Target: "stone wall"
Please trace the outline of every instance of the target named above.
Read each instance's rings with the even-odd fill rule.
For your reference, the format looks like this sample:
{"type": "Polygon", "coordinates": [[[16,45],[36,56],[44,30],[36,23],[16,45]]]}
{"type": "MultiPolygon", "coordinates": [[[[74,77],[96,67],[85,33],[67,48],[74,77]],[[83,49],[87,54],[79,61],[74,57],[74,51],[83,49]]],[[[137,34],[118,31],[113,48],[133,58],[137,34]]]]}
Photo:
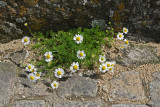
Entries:
{"type": "Polygon", "coordinates": [[[70,28],[84,27],[88,27],[88,28],[96,26],[98,23],[100,26],[100,28],[105,29],[109,21],[111,21],[116,31],[121,31],[124,26],[129,28],[130,35],[135,34],[133,35],[143,36],[155,39],[160,42],[159,36],[160,30],[160,0],[0,0],[0,43],[8,42],[13,39],[21,38],[25,35],[30,35],[28,30],[23,26],[26,21],[30,27],[34,31],[38,31],[45,32],[51,29],[55,31],[62,30],[66,30],[70,28]]]}

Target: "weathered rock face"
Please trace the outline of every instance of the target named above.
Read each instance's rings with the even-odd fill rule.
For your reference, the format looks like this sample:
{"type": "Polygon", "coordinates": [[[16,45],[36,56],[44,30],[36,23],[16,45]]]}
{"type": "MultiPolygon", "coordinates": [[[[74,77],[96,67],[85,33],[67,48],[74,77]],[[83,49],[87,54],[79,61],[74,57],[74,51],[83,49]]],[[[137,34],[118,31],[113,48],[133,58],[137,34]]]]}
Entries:
{"type": "Polygon", "coordinates": [[[126,71],[128,72],[124,72],[120,73],[119,78],[118,76],[113,78],[111,81],[111,86],[110,97],[110,101],[119,101],[126,100],[124,101],[130,100],[135,101],[142,100],[146,98],[144,90],[143,91],[142,81],[140,80],[138,72],[132,71],[126,71]]]}
{"type": "Polygon", "coordinates": [[[20,38],[25,35],[29,35],[29,31],[24,27],[24,23],[27,22],[32,30],[33,31],[38,31],[45,32],[51,29],[55,31],[60,30],[65,30],[71,28],[96,26],[98,23],[100,26],[100,28],[105,29],[107,26],[108,21],[112,21],[115,26],[114,28],[117,32],[122,30],[123,26],[128,27],[131,33],[139,33],[137,34],[156,38],[159,42],[159,36],[157,36],[160,32],[160,10],[160,1],[154,0],[116,0],[59,0],[22,0],[24,1],[18,0],[0,0],[0,38],[0,42],[4,42],[8,41],[12,39],[20,38]]]}
{"type": "Polygon", "coordinates": [[[0,100],[0,107],[3,107],[7,105],[8,104],[11,97],[14,93],[13,91],[13,87],[12,82],[14,81],[16,74],[15,76],[16,70],[16,66],[12,64],[8,63],[0,63],[0,97],[1,95],[0,100]]]}
{"type": "Polygon", "coordinates": [[[155,47],[144,45],[138,45],[140,46],[131,47],[127,48],[122,51],[123,53],[123,54],[122,58],[118,58],[116,59],[119,64],[132,67],[135,66],[137,66],[148,63],[155,63],[159,62],[159,59],[157,55],[156,56],[157,49],[155,47]]]}

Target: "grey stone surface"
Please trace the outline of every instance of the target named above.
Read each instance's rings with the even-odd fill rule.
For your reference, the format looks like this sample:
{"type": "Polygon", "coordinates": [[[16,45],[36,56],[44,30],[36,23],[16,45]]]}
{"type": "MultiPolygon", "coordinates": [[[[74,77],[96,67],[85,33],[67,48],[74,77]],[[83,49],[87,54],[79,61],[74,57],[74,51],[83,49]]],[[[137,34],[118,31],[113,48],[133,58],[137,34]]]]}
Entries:
{"type": "Polygon", "coordinates": [[[60,102],[55,102],[52,107],[108,107],[107,103],[105,103],[100,100],[92,100],[90,101],[72,101],[62,102],[58,103],[60,102]]]}
{"type": "Polygon", "coordinates": [[[159,61],[159,59],[156,55],[157,50],[156,49],[155,47],[148,46],[144,46],[142,45],[140,46],[130,47],[123,50],[122,53],[123,53],[122,58],[116,59],[117,61],[117,63],[128,66],[137,66],[148,63],[155,63],[159,61]]]}
{"type": "Polygon", "coordinates": [[[153,77],[158,79],[159,81],[160,79],[160,72],[155,72],[154,74],[153,72],[153,77]]]}
{"type": "Polygon", "coordinates": [[[75,76],[70,78],[66,81],[65,82],[61,82],[59,87],[57,91],[58,95],[64,97],[68,97],[73,95],[76,96],[92,97],[96,97],[97,92],[98,88],[97,86],[97,82],[96,80],[85,77],[77,76],[75,76]]]}
{"type": "Polygon", "coordinates": [[[149,107],[146,105],[134,104],[118,104],[110,106],[111,107],[149,107]]]}
{"type": "Polygon", "coordinates": [[[0,1],[0,7],[3,7],[7,5],[7,3],[3,1],[0,1]]]}
{"type": "Polygon", "coordinates": [[[98,24],[99,26],[99,28],[103,30],[107,28],[107,26],[105,22],[105,20],[101,19],[97,20],[92,20],[92,23],[91,24],[93,28],[97,27],[98,24]]]}
{"type": "Polygon", "coordinates": [[[21,50],[20,50],[10,54],[9,58],[16,64],[20,64],[21,63],[27,58],[28,54],[29,54],[27,50],[23,49],[21,50]]]}
{"type": "Polygon", "coordinates": [[[45,101],[41,100],[31,100],[33,101],[26,100],[22,100],[20,101],[16,101],[14,105],[12,106],[15,107],[46,107],[45,101]]]}
{"type": "Polygon", "coordinates": [[[142,82],[139,76],[139,73],[134,71],[126,71],[128,72],[123,72],[113,78],[110,82],[111,86],[110,90],[109,99],[111,101],[138,101],[142,100],[146,98],[145,93],[143,89],[142,82]]]}
{"type": "Polygon", "coordinates": [[[160,79],[158,79],[159,77],[159,72],[156,72],[152,75],[154,75],[154,80],[151,82],[149,84],[150,95],[151,99],[150,104],[152,104],[152,106],[159,107],[160,107],[160,79]]]}
{"type": "Polygon", "coordinates": [[[10,98],[13,94],[13,88],[12,83],[15,78],[16,68],[16,66],[12,64],[8,63],[0,63],[0,107],[6,106],[9,102],[10,98]]]}
{"type": "Polygon", "coordinates": [[[32,96],[48,96],[50,93],[46,90],[48,90],[48,88],[44,83],[39,81],[38,83],[33,83],[28,80],[28,78],[19,78],[17,82],[16,81],[15,86],[14,93],[17,95],[32,96]]]}

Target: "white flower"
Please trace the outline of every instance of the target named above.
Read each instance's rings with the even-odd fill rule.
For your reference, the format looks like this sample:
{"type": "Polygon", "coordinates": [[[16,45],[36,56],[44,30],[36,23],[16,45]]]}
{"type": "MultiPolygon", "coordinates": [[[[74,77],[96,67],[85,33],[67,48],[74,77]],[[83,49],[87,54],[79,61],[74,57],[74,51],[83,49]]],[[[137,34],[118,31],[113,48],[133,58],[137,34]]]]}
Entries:
{"type": "Polygon", "coordinates": [[[55,70],[55,77],[59,78],[63,78],[62,77],[64,74],[64,70],[61,68],[59,68],[55,70]]]}
{"type": "Polygon", "coordinates": [[[105,56],[103,55],[99,55],[99,61],[101,62],[105,62],[106,60],[105,56]]]}
{"type": "Polygon", "coordinates": [[[123,29],[123,33],[127,34],[128,33],[128,29],[124,27],[123,29]]]}
{"type": "Polygon", "coordinates": [[[53,89],[58,88],[59,84],[58,82],[54,81],[53,82],[51,85],[51,86],[53,89]]]}
{"type": "Polygon", "coordinates": [[[92,54],[91,57],[94,58],[95,58],[95,54],[92,54]]]}
{"type": "Polygon", "coordinates": [[[121,33],[119,32],[117,36],[117,39],[122,40],[124,37],[123,33],[121,33]]]}
{"type": "Polygon", "coordinates": [[[104,73],[105,72],[107,71],[107,67],[106,64],[102,63],[104,64],[100,65],[99,70],[104,73]]]}
{"type": "Polygon", "coordinates": [[[113,62],[110,62],[112,67],[117,63],[115,61],[111,61],[113,62]]]}
{"type": "Polygon", "coordinates": [[[44,55],[46,59],[44,60],[47,62],[51,62],[52,59],[53,61],[53,57],[52,52],[48,51],[50,52],[46,52],[44,55]]]}
{"type": "Polygon", "coordinates": [[[73,72],[77,72],[75,71],[79,70],[79,63],[77,62],[75,63],[74,61],[72,65],[71,63],[70,70],[73,72]]]}
{"type": "Polygon", "coordinates": [[[109,67],[108,70],[110,72],[114,72],[114,67],[109,67]]]}
{"type": "Polygon", "coordinates": [[[77,57],[80,59],[84,59],[86,55],[84,52],[85,51],[82,51],[78,50],[77,53],[77,57]]]}
{"type": "Polygon", "coordinates": [[[77,33],[73,39],[73,41],[74,39],[77,44],[82,43],[83,39],[83,36],[78,34],[77,33]]]}
{"type": "Polygon", "coordinates": [[[38,71],[36,70],[38,69],[34,68],[29,72],[33,72],[31,73],[38,71]]]}
{"type": "Polygon", "coordinates": [[[26,45],[29,44],[30,40],[31,39],[27,36],[26,36],[22,38],[22,44],[23,42],[25,46],[26,45]]]}
{"type": "Polygon", "coordinates": [[[111,65],[112,63],[107,61],[106,63],[105,63],[107,67],[111,67],[111,65]]]}
{"type": "Polygon", "coordinates": [[[124,45],[121,45],[120,48],[123,49],[124,49],[124,45]]]}
{"type": "Polygon", "coordinates": [[[32,82],[36,82],[37,78],[36,78],[35,74],[31,73],[28,75],[29,80],[32,82]]]}
{"type": "Polygon", "coordinates": [[[40,79],[40,77],[42,73],[40,72],[34,72],[34,73],[36,77],[36,79],[40,79]]]}
{"type": "Polygon", "coordinates": [[[126,46],[129,44],[129,41],[125,39],[124,42],[126,46]]]}
{"type": "Polygon", "coordinates": [[[24,26],[28,26],[28,23],[24,23],[24,26]]]}
{"type": "Polygon", "coordinates": [[[28,64],[26,68],[27,71],[32,72],[33,68],[34,70],[34,65],[30,64],[28,64]]]}

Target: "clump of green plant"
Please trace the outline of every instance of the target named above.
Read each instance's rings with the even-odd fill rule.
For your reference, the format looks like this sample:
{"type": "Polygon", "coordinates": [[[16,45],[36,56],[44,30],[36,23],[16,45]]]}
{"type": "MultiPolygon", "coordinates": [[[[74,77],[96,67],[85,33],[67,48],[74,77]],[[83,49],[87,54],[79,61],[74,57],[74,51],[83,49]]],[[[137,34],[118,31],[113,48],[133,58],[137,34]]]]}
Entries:
{"type": "Polygon", "coordinates": [[[104,31],[99,30],[99,28],[97,27],[95,28],[89,29],[85,28],[83,29],[81,28],[69,30],[68,32],[60,31],[59,31],[56,33],[51,30],[46,33],[46,35],[44,35],[41,33],[35,33],[33,39],[38,41],[32,47],[32,49],[38,49],[39,51],[39,55],[43,55],[47,52],[49,51],[52,52],[53,58],[53,60],[49,63],[46,62],[44,57],[42,60],[36,62],[35,65],[41,67],[40,71],[49,71],[55,68],[62,68],[66,70],[70,67],[73,62],[79,62],[80,67],[87,67],[88,69],[92,69],[93,65],[98,61],[100,55],[102,54],[100,50],[101,50],[101,45],[105,45],[106,41],[104,39],[106,36],[106,32],[104,31]],[[78,34],[83,36],[83,40],[82,43],[77,44],[73,38],[78,34]],[[86,55],[84,59],[80,59],[77,57],[77,53],[79,50],[83,50],[86,55]]]}

